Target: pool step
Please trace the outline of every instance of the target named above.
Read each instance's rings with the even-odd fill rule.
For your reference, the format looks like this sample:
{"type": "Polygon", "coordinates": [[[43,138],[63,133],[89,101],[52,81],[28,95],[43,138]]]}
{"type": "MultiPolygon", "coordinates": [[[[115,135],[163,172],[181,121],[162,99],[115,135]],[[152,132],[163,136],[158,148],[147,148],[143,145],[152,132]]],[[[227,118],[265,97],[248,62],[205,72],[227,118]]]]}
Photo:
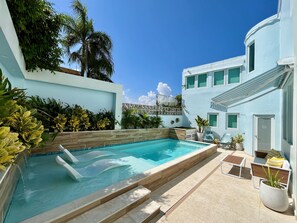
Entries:
{"type": "Polygon", "coordinates": [[[154,201],[150,199],[149,199],[139,206],[135,208],[122,217],[115,221],[115,223],[146,223],[150,221],[159,214],[160,210],[160,205],[154,201]]]}
{"type": "Polygon", "coordinates": [[[149,194],[150,196],[151,191],[146,188],[142,186],[139,186],[109,201],[90,210],[68,221],[70,223],[79,223],[84,222],[93,223],[98,222],[102,223],[113,222],[144,202],[149,199],[149,194]]]}

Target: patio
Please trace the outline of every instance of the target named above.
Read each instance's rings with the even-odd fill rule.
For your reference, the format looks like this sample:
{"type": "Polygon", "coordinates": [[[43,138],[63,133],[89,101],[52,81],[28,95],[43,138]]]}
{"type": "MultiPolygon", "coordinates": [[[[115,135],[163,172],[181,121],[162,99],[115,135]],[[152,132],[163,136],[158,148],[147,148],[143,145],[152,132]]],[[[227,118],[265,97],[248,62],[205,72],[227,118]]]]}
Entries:
{"type": "MultiPolygon", "coordinates": [[[[254,158],[241,151],[229,151],[218,149],[218,153],[205,160],[173,180],[169,182],[152,193],[151,198],[161,205],[161,211],[163,216],[159,216],[159,219],[154,220],[160,223],[177,222],[258,222],[296,222],[291,205],[286,213],[281,213],[275,212],[265,207],[261,202],[259,196],[259,191],[253,187],[250,172],[250,163],[254,158]],[[246,166],[243,170],[243,178],[240,179],[222,174],[220,168],[220,161],[225,155],[231,154],[239,156],[246,157],[246,166]]],[[[224,165],[224,169],[238,175],[239,168],[233,167],[228,165],[224,165]]]]}

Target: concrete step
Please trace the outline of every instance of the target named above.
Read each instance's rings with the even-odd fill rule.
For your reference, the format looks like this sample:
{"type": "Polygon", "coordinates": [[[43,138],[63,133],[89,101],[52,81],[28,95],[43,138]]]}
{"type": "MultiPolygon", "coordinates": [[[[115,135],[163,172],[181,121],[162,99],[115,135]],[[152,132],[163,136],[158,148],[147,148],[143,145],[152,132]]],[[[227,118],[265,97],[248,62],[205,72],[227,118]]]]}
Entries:
{"type": "Polygon", "coordinates": [[[122,217],[115,221],[115,223],[146,223],[150,221],[159,214],[160,210],[160,205],[154,201],[150,199],[148,199],[148,200],[139,206],[135,208],[128,213],[122,217]]]}
{"type": "Polygon", "coordinates": [[[67,222],[72,223],[82,223],[80,222],[96,223],[100,222],[101,223],[113,222],[144,202],[149,198],[151,191],[146,188],[142,186],[139,186],[109,201],[90,210],[81,215],[74,218],[67,222]]]}

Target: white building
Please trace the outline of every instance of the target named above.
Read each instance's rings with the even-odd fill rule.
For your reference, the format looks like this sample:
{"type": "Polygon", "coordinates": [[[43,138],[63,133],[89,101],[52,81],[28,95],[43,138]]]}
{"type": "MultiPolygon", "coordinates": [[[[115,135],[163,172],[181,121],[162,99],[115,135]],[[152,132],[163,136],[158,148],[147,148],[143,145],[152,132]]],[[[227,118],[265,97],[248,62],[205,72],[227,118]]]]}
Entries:
{"type": "Polygon", "coordinates": [[[276,148],[283,151],[285,155],[290,161],[293,173],[292,186],[293,197],[296,203],[296,175],[297,115],[296,97],[297,81],[294,77],[296,73],[297,37],[297,0],[279,0],[277,14],[262,21],[249,30],[244,41],[245,45],[245,55],[195,67],[187,68],[183,70],[183,85],[182,94],[184,107],[183,120],[183,125],[197,127],[195,120],[197,115],[208,119],[212,130],[218,138],[228,131],[233,135],[240,133],[244,135],[244,147],[246,152],[252,155],[255,150],[276,148]]]}
{"type": "MultiPolygon", "coordinates": [[[[185,108],[184,111],[183,124],[189,126],[196,126],[195,119],[197,115],[208,119],[212,130],[218,138],[226,132],[230,132],[234,135],[239,133],[243,134],[245,139],[244,144],[246,151],[251,154],[258,149],[282,148],[284,141],[288,144],[292,144],[292,118],[293,90],[292,86],[293,82],[293,59],[292,16],[290,12],[291,8],[290,1],[280,1],[278,13],[254,26],[247,34],[245,39],[246,53],[245,55],[217,62],[184,69],[183,74],[183,87],[182,94],[185,108]]],[[[288,156],[290,151],[285,151],[288,156]]]]}

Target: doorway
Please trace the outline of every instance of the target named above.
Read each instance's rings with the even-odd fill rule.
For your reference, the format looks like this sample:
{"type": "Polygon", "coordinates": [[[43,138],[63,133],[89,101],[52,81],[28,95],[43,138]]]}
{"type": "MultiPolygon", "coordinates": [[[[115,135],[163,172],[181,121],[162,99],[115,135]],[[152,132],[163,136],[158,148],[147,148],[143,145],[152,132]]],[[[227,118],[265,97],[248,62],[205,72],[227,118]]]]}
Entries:
{"type": "Polygon", "coordinates": [[[268,150],[275,147],[275,116],[273,115],[255,115],[254,118],[254,150],[268,150]]]}

